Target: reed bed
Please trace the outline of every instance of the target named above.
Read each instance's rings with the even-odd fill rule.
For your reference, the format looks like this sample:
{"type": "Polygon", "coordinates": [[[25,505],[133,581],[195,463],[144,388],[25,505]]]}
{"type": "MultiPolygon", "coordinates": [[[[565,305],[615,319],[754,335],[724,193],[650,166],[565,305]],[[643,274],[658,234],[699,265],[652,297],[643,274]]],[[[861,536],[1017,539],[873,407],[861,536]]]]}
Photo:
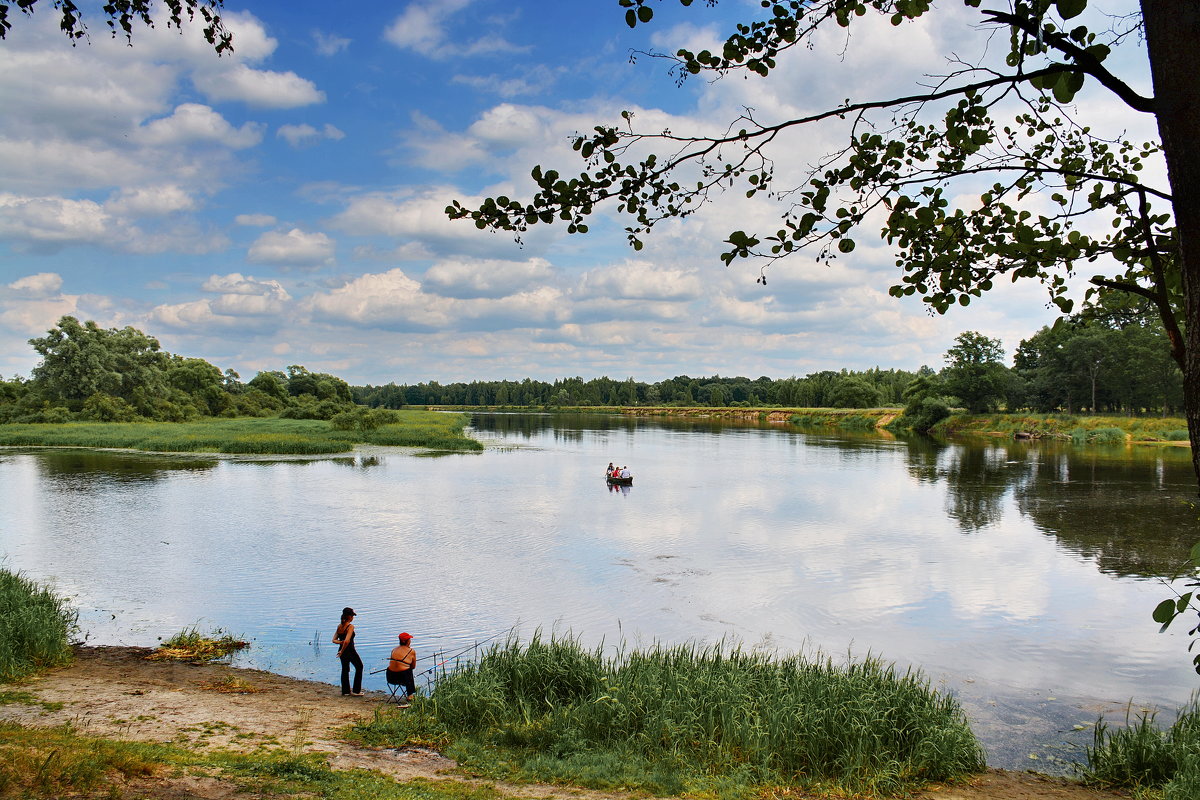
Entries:
{"type": "Polygon", "coordinates": [[[208,662],[231,657],[233,653],[249,647],[249,642],[240,639],[220,629],[208,634],[201,633],[196,627],[185,629],[166,640],[146,658],[150,660],[174,660],[194,662],[208,662]]]}
{"type": "Polygon", "coordinates": [[[164,422],[27,424],[0,425],[0,445],[120,448],[157,452],[203,452],[237,454],[319,455],[352,451],[356,444],[396,445],[445,450],[480,450],[483,445],[462,433],[468,421],[467,415],[408,410],[393,413],[396,421],[371,431],[337,430],[328,421],[269,418],[210,419],[179,423],[164,422]]]}
{"type": "Polygon", "coordinates": [[[1093,745],[1087,748],[1087,766],[1081,770],[1086,782],[1108,788],[1132,791],[1141,796],[1160,794],[1163,800],[1194,800],[1200,797],[1200,701],[1194,696],[1189,704],[1181,709],[1174,723],[1167,730],[1156,726],[1154,714],[1144,714],[1132,721],[1127,718],[1125,726],[1114,728],[1101,720],[1094,730],[1093,745]]]}
{"type": "Polygon", "coordinates": [[[75,630],[77,614],[66,602],[49,588],[36,583],[21,574],[0,568],[0,683],[11,682],[41,669],[68,663],[71,658],[70,635],[75,630]]]}
{"type": "Polygon", "coordinates": [[[909,791],[931,781],[949,780],[984,768],[984,755],[955,699],[933,691],[924,677],[870,657],[839,666],[828,658],[782,657],[718,645],[659,646],[606,657],[601,649],[587,650],[575,639],[533,637],[527,644],[511,638],[443,679],[429,698],[419,698],[411,712],[381,712],[374,721],[359,727],[359,737],[376,744],[451,741],[451,754],[477,768],[482,760],[499,758],[503,770],[531,779],[572,781],[597,788],[634,787],[660,793],[707,792],[740,797],[767,786],[830,786],[851,793],[888,794],[909,791]]]}

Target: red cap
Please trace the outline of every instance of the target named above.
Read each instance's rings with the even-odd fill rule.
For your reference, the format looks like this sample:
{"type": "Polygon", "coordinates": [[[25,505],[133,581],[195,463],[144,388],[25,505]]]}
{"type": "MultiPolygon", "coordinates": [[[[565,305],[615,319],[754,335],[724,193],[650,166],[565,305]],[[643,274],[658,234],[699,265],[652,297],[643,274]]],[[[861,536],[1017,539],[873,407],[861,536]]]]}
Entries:
{"type": "Polygon", "coordinates": [[[398,639],[403,642],[411,641],[412,637],[409,633],[405,632],[399,633],[398,639]]]}

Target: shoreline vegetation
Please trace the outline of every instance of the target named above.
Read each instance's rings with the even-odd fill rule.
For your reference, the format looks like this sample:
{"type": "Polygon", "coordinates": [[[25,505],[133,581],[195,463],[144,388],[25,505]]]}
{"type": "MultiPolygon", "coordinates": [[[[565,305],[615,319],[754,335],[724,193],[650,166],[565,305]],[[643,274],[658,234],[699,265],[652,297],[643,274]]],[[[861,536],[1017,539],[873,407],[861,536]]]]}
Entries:
{"type": "MultiPolygon", "coordinates": [[[[1,618],[31,618],[50,632],[36,648],[27,646],[28,626],[0,626],[0,648],[13,657],[0,683],[0,797],[55,798],[64,796],[157,798],[239,796],[257,800],[289,794],[318,798],[464,800],[578,796],[571,787],[590,788],[613,800],[651,795],[730,800],[789,797],[940,797],[951,783],[957,797],[1005,800],[1032,797],[1027,784],[974,791],[987,781],[982,751],[957,700],[934,689],[919,671],[903,671],[874,657],[838,665],[829,660],[691,644],[591,652],[571,638],[511,638],[443,677],[433,692],[402,710],[378,698],[337,706],[336,687],[213,663],[152,660],[155,651],[131,648],[70,648],[76,615],[51,589],[0,567],[1,618]],[[96,723],[84,736],[70,721],[87,713],[96,723]],[[425,769],[397,769],[405,755],[426,764],[425,769]],[[138,726],[121,716],[140,712],[138,726]],[[194,793],[201,783],[215,793],[194,793]]],[[[1147,718],[1111,729],[1101,721],[1080,782],[1054,784],[1057,798],[1112,798],[1112,789],[1131,790],[1146,800],[1195,798],[1200,787],[1200,716],[1195,703],[1165,732],[1147,718]]],[[[176,639],[208,640],[192,629],[176,639]]]]}
{"type": "MultiPolygon", "coordinates": [[[[965,435],[1068,441],[1078,444],[1164,444],[1189,447],[1186,421],[1179,417],[1108,415],[1036,414],[1020,412],[979,414],[953,413],[930,428],[928,434],[938,438],[965,435]]],[[[597,406],[547,407],[429,405],[427,409],[444,411],[514,413],[580,413],[723,420],[809,427],[830,427],[853,431],[884,431],[895,433],[910,431],[901,407],[855,409],[847,408],[710,407],[706,406],[597,406]]]]}
{"type": "Polygon", "coordinates": [[[483,445],[463,434],[469,419],[468,415],[409,409],[398,411],[360,409],[329,421],[275,418],[210,418],[186,422],[88,422],[0,424],[0,447],[39,447],[116,448],[155,452],[298,455],[336,454],[352,451],[356,445],[398,446],[450,451],[481,451],[483,445]]]}
{"type": "MultiPolygon", "coordinates": [[[[472,413],[527,413],[606,414],[626,416],[698,419],[812,428],[831,428],[851,432],[883,432],[893,434],[911,432],[901,408],[779,408],[640,406],[529,407],[503,406],[435,406],[391,410],[357,407],[326,420],[270,417],[206,418],[185,421],[0,423],[0,447],[43,447],[128,449],[149,452],[261,455],[327,455],[350,452],[360,445],[412,447],[443,451],[481,451],[483,444],[465,434],[472,413]]],[[[927,435],[945,439],[963,436],[1064,441],[1079,445],[1142,445],[1189,446],[1185,420],[1171,417],[1088,416],[1060,414],[997,413],[976,415],[954,413],[932,426],[927,435]]]]}

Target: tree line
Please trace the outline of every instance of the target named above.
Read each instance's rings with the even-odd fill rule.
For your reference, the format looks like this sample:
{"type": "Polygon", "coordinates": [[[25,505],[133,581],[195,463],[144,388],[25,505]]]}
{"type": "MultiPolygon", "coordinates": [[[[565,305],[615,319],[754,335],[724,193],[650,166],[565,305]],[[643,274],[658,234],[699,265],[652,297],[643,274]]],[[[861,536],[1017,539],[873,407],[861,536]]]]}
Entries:
{"type": "Polygon", "coordinates": [[[0,380],[0,423],[90,421],[121,422],[140,420],[179,422],[201,417],[274,416],[304,419],[328,419],[354,408],[350,386],[343,379],[293,364],[284,370],[262,371],[245,384],[232,369],[222,370],[205,360],[172,354],[162,349],[158,340],[132,327],[103,329],[93,321],[82,322],[66,315],[45,336],[28,340],[42,358],[29,379],[0,380]]]}
{"type": "Polygon", "coordinates": [[[925,365],[916,371],[882,369],[823,371],[780,379],[682,375],[657,382],[574,377],[545,381],[535,379],[351,386],[341,378],[297,365],[261,372],[245,383],[234,370],[223,370],[205,360],[167,353],[156,339],[132,327],[106,329],[65,315],[45,336],[28,340],[42,359],[29,378],[0,379],[0,422],[131,421],[183,421],[200,417],[272,416],[327,420],[360,406],[388,409],[435,405],[539,408],[619,406],[848,408],[903,407],[913,427],[922,431],[961,406],[974,414],[997,410],[1076,413],[1177,414],[1183,407],[1183,375],[1170,355],[1169,340],[1146,303],[1108,303],[1048,326],[1018,344],[1012,366],[1005,366],[1002,343],[971,330],[959,335],[939,371],[925,365]]]}

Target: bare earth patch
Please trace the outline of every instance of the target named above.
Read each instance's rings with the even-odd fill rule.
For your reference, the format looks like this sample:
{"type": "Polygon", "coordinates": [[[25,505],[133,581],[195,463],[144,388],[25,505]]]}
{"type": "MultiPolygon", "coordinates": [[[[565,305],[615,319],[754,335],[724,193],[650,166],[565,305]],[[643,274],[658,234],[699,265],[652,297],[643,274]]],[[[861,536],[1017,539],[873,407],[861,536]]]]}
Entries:
{"type": "MultiPolygon", "coordinates": [[[[57,726],[70,722],[80,733],[108,738],[180,744],[192,747],[251,751],[264,746],[326,755],[334,769],[368,769],[402,780],[415,779],[479,782],[454,771],[456,763],[434,752],[422,749],[367,748],[341,740],[342,730],[357,721],[370,718],[386,697],[374,692],[364,697],[341,697],[339,687],[219,664],[195,664],[146,660],[151,649],[122,647],[79,647],[73,664],[45,672],[21,688],[35,696],[40,705],[11,704],[0,706],[0,719],[28,726],[57,726]]],[[[919,796],[921,800],[1110,800],[1121,795],[1086,789],[1062,780],[1025,773],[990,771],[965,784],[933,788],[919,796]]],[[[163,800],[190,798],[217,800],[253,797],[213,777],[152,778],[135,787],[142,795],[163,800]]],[[[511,797],[598,800],[622,795],[539,785],[512,786],[488,782],[498,791],[511,797]]]]}

